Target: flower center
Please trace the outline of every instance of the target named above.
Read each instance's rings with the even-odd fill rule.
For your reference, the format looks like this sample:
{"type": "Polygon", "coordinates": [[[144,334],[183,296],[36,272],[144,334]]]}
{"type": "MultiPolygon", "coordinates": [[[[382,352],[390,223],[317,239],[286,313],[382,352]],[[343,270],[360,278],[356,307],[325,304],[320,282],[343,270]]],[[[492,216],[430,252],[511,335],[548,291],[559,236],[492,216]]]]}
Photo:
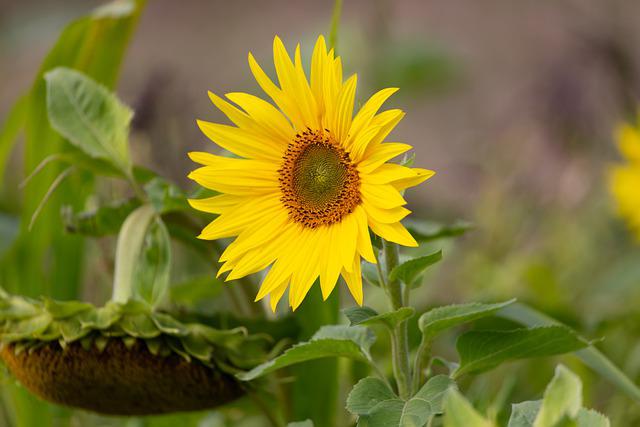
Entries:
{"type": "Polygon", "coordinates": [[[358,173],[347,152],[342,149],[328,131],[316,131],[308,130],[297,135],[284,153],[282,168],[278,171],[283,204],[287,209],[292,220],[310,228],[337,223],[345,216],[352,212],[361,201],[360,194],[360,181],[358,173]]]}

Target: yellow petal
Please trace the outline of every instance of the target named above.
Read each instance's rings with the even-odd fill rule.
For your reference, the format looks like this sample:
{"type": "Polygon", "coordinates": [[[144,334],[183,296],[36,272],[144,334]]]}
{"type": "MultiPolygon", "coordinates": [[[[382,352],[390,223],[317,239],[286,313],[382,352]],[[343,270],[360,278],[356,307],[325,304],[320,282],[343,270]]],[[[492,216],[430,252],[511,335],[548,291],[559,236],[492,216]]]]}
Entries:
{"type": "Polygon", "coordinates": [[[412,149],[412,146],[402,143],[392,143],[391,142],[377,145],[372,147],[370,145],[365,152],[361,161],[358,165],[358,170],[362,173],[368,173],[374,170],[386,162],[411,149],[412,149]]]}
{"type": "Polygon", "coordinates": [[[277,306],[278,303],[282,297],[286,290],[288,286],[288,282],[284,280],[284,282],[269,294],[270,298],[270,306],[273,312],[275,313],[277,306]]]}
{"type": "Polygon", "coordinates": [[[188,199],[189,204],[195,209],[204,212],[216,214],[220,214],[234,207],[243,202],[246,198],[228,194],[221,194],[212,197],[200,199],[188,199]]]}
{"type": "Polygon", "coordinates": [[[202,132],[211,140],[221,147],[241,157],[252,159],[259,159],[276,161],[280,161],[282,154],[282,150],[274,148],[274,144],[266,139],[264,135],[252,133],[246,130],[231,126],[219,124],[198,120],[197,123],[202,132]]]}
{"type": "Polygon", "coordinates": [[[362,205],[359,205],[354,212],[358,226],[358,234],[357,249],[359,254],[367,261],[373,264],[377,263],[370,237],[369,232],[367,219],[367,215],[362,205]]]}
{"type": "Polygon", "coordinates": [[[323,299],[326,300],[334,289],[342,267],[340,251],[335,248],[335,242],[338,242],[338,238],[341,229],[339,223],[325,227],[325,231],[329,244],[325,245],[324,250],[325,251],[324,256],[326,260],[326,267],[321,270],[320,275],[320,280],[323,299]]]}
{"type": "Polygon", "coordinates": [[[383,209],[371,204],[365,203],[363,205],[367,215],[377,222],[386,224],[398,222],[407,216],[411,211],[401,206],[395,208],[389,209],[383,209]]]}
{"type": "Polygon", "coordinates": [[[425,169],[417,168],[410,169],[415,172],[415,176],[398,180],[392,182],[393,187],[400,191],[404,190],[411,187],[415,186],[421,183],[435,175],[435,171],[425,169]]]}
{"type": "Polygon", "coordinates": [[[386,224],[377,222],[370,219],[369,222],[369,226],[373,232],[384,239],[404,246],[417,247],[418,245],[413,237],[404,227],[401,223],[396,223],[386,224]]]}
{"type": "Polygon", "coordinates": [[[241,107],[258,124],[276,140],[280,142],[280,144],[284,145],[283,150],[285,149],[287,144],[290,143],[295,133],[290,123],[282,113],[271,104],[258,97],[245,93],[238,92],[226,94],[227,98],[241,107]]]}
{"type": "Polygon", "coordinates": [[[234,236],[240,233],[242,230],[255,221],[255,212],[261,212],[261,215],[271,215],[277,213],[281,208],[280,202],[278,198],[271,195],[259,197],[251,198],[246,203],[228,211],[222,214],[208,225],[206,226],[198,237],[202,239],[211,240],[234,236]]]}
{"type": "Polygon", "coordinates": [[[371,121],[384,102],[398,90],[398,88],[386,88],[376,93],[363,105],[354,118],[349,133],[349,140],[347,145],[349,146],[351,152],[360,153],[364,152],[369,141],[365,139],[359,141],[360,144],[355,144],[359,140],[357,138],[360,134],[362,132],[368,128],[371,121]]]}
{"type": "Polygon", "coordinates": [[[373,184],[387,184],[392,182],[410,178],[415,178],[418,174],[417,170],[396,164],[390,163],[385,163],[373,171],[367,174],[361,174],[363,180],[373,184]]]}
{"type": "Polygon", "coordinates": [[[255,79],[263,90],[275,103],[280,109],[289,119],[296,129],[304,129],[304,121],[296,105],[295,100],[290,99],[290,97],[274,84],[262,69],[250,52],[248,58],[250,67],[255,79]]]}
{"type": "Polygon", "coordinates": [[[342,271],[342,275],[345,280],[350,291],[355,300],[358,305],[362,306],[363,302],[362,276],[361,271],[360,259],[357,255],[354,259],[351,270],[351,272],[344,270],[342,271]]]}
{"type": "Polygon", "coordinates": [[[388,184],[383,184],[379,185],[362,182],[361,185],[361,191],[363,200],[368,203],[384,209],[391,209],[396,207],[405,205],[406,202],[398,190],[388,184]]]}
{"type": "Polygon", "coordinates": [[[618,127],[617,134],[617,139],[620,152],[629,160],[635,162],[640,162],[640,129],[627,124],[623,124],[618,127]]]}
{"type": "Polygon", "coordinates": [[[329,123],[329,129],[338,142],[346,143],[348,135],[349,129],[351,126],[354,104],[357,82],[357,75],[353,74],[345,83],[340,91],[332,113],[332,117],[329,123]]]}

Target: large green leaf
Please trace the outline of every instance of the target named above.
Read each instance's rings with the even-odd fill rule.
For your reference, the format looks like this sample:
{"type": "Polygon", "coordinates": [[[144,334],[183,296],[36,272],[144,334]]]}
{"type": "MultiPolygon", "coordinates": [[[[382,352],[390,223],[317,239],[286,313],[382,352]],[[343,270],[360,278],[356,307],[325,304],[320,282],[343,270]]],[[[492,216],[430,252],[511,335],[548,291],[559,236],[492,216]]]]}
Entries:
{"type": "Polygon", "coordinates": [[[330,357],[344,357],[362,361],[371,361],[369,350],[376,338],[368,328],[356,326],[352,327],[330,325],[322,327],[309,341],[297,344],[276,358],[257,367],[248,372],[237,375],[240,380],[249,381],[285,367],[312,360],[330,357]]]}
{"type": "MultiPolygon", "coordinates": [[[[18,99],[9,112],[0,130],[0,182],[4,184],[4,178],[5,170],[9,156],[20,132],[23,128],[26,120],[28,109],[28,96],[23,96],[18,99]]],[[[0,194],[4,188],[0,186],[0,194]]]]}
{"type": "Polygon", "coordinates": [[[572,352],[586,347],[590,344],[569,328],[562,326],[549,326],[526,329],[520,329],[505,331],[471,331],[464,334],[459,337],[456,344],[457,350],[460,356],[460,366],[454,374],[454,378],[469,373],[478,373],[489,370],[505,362],[524,358],[543,357],[557,355],[572,352]]]}
{"type": "Polygon", "coordinates": [[[391,281],[400,280],[408,286],[411,286],[424,271],[430,266],[436,263],[442,259],[442,251],[437,251],[437,252],[417,258],[411,259],[393,268],[389,274],[389,280],[391,281]]]}
{"type": "Polygon", "coordinates": [[[433,416],[442,412],[442,401],[446,391],[456,385],[448,376],[440,375],[432,378],[409,400],[403,401],[382,381],[376,378],[370,377],[363,379],[353,388],[347,400],[347,409],[353,414],[366,421],[366,425],[370,427],[421,427],[428,423],[433,416]]]}
{"type": "Polygon", "coordinates": [[[303,420],[305,421],[301,421],[293,422],[288,424],[287,427],[314,427],[314,423],[310,420],[303,420]]]}
{"type": "Polygon", "coordinates": [[[443,406],[444,414],[444,427],[493,427],[493,424],[477,412],[473,407],[458,391],[453,388],[450,388],[445,397],[443,406]]]}
{"type": "MultiPolygon", "coordinates": [[[[576,354],[583,362],[635,400],[640,402],[640,388],[635,384],[616,366],[603,354],[593,346],[577,351],[576,354]]],[[[560,322],[532,308],[520,303],[516,303],[499,311],[498,315],[527,326],[554,325],[560,325],[560,322]]]]}
{"type": "Polygon", "coordinates": [[[515,299],[504,302],[491,304],[472,303],[439,307],[433,309],[423,314],[419,319],[419,327],[426,339],[431,339],[440,333],[447,329],[485,317],[490,316],[506,306],[513,303],[515,299]]]}
{"type": "Polygon", "coordinates": [[[50,122],[53,128],[66,138],[70,142],[90,156],[109,161],[126,176],[131,176],[131,162],[128,143],[129,125],[134,113],[105,87],[79,72],[65,67],[58,67],[44,74],[47,85],[47,109],[50,122]]]}

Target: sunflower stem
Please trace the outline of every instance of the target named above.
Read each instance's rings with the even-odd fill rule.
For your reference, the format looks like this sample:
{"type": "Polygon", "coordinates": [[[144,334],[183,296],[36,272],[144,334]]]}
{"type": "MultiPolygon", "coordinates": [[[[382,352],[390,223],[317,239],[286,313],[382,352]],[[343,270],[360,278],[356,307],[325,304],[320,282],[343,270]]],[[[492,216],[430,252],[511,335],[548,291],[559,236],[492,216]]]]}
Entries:
{"type": "MultiPolygon", "coordinates": [[[[403,399],[409,399],[413,393],[412,388],[412,378],[409,360],[409,352],[407,320],[397,323],[397,325],[391,331],[392,355],[393,369],[398,389],[398,394],[403,399]]],[[[405,291],[401,282],[397,279],[393,280],[390,277],[390,273],[399,263],[399,249],[397,244],[391,242],[383,241],[383,251],[385,264],[386,290],[393,310],[397,310],[407,305],[408,293],[405,291]]]]}
{"type": "Polygon", "coordinates": [[[330,31],[328,43],[329,43],[329,49],[334,49],[334,51],[337,51],[337,45],[338,33],[341,15],[342,9],[343,0],[335,0],[332,15],[330,31]]]}

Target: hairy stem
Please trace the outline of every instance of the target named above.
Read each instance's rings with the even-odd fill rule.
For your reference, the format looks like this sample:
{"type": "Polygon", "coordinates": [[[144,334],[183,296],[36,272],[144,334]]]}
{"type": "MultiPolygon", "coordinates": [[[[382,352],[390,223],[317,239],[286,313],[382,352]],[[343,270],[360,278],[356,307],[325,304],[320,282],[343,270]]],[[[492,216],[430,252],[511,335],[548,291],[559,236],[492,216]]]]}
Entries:
{"type": "MultiPolygon", "coordinates": [[[[397,323],[391,332],[393,372],[397,383],[399,397],[407,400],[412,394],[411,370],[409,360],[409,352],[407,320],[397,323]]],[[[385,241],[383,241],[383,250],[385,263],[386,277],[386,290],[393,310],[397,310],[407,304],[408,294],[403,288],[402,283],[398,280],[391,280],[388,275],[399,263],[399,249],[397,244],[385,241]]]]}

